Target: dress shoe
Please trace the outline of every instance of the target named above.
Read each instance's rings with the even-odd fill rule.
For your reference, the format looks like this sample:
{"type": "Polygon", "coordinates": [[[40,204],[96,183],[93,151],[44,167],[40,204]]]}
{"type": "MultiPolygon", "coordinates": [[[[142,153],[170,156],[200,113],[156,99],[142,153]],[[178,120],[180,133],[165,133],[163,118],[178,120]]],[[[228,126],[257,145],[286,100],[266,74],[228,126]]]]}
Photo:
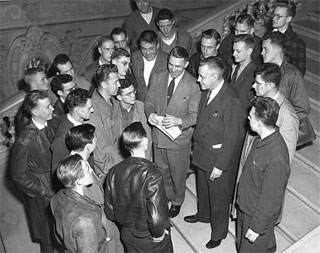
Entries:
{"type": "Polygon", "coordinates": [[[173,218],[177,216],[180,212],[181,206],[177,205],[172,205],[169,212],[170,212],[170,218],[173,218]]]}
{"type": "Polygon", "coordinates": [[[210,249],[218,247],[221,243],[222,240],[214,241],[216,240],[211,240],[205,245],[206,247],[206,248],[210,249]]]}
{"type": "Polygon", "coordinates": [[[197,214],[195,215],[185,216],[184,218],[184,222],[185,221],[189,223],[195,223],[199,221],[197,214]]]}

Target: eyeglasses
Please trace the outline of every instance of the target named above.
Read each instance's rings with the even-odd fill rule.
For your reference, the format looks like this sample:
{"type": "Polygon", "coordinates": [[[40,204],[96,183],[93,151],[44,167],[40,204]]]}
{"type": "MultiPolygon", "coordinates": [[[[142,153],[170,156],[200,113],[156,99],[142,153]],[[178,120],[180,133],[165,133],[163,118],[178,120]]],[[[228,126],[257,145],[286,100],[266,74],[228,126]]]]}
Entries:
{"type": "Polygon", "coordinates": [[[126,93],[128,94],[123,94],[123,96],[131,97],[132,96],[136,94],[136,90],[133,90],[133,91],[126,93]]]}
{"type": "Polygon", "coordinates": [[[272,17],[275,19],[281,19],[279,18],[288,17],[284,15],[274,14],[272,17]]]}
{"type": "Polygon", "coordinates": [[[123,61],[125,62],[119,62],[125,67],[130,67],[131,63],[129,62],[123,61]]]}

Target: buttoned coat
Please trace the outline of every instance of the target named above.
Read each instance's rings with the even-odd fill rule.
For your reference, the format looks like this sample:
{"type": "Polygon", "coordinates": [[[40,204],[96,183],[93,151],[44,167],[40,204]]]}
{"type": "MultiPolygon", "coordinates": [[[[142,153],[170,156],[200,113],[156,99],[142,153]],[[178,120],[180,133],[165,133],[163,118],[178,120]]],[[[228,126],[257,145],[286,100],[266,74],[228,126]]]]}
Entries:
{"type": "MultiPolygon", "coordinates": [[[[142,54],[140,50],[138,51],[133,52],[131,61],[132,63],[132,69],[133,73],[136,78],[138,84],[137,85],[137,92],[136,96],[138,100],[143,101],[144,101],[146,95],[148,91],[148,87],[145,81],[144,76],[144,62],[142,54]]],[[[159,49],[155,62],[155,64],[151,72],[150,76],[154,73],[163,71],[167,69],[168,55],[160,50],[159,49]]]]}
{"type": "Polygon", "coordinates": [[[194,128],[192,127],[196,124],[198,109],[201,93],[199,85],[196,83],[196,79],[186,71],[184,73],[180,81],[176,86],[175,90],[167,107],[167,90],[169,77],[169,73],[167,70],[162,72],[153,74],[150,79],[150,87],[145,100],[145,111],[148,118],[151,113],[155,113],[160,116],[164,116],[169,115],[181,118],[182,120],[182,133],[177,139],[173,141],[163,133],[155,127],[153,127],[153,141],[159,148],[170,149],[181,149],[189,146],[194,128]]]}

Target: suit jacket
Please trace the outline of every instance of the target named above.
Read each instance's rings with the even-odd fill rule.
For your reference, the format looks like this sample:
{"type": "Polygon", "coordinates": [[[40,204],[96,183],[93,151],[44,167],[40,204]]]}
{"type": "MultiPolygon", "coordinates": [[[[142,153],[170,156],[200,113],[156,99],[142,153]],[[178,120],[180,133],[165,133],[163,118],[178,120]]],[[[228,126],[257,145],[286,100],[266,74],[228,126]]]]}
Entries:
{"type": "Polygon", "coordinates": [[[153,141],[159,148],[174,149],[181,149],[187,147],[190,143],[193,132],[193,128],[196,122],[198,109],[201,93],[199,86],[196,82],[195,78],[185,71],[182,78],[179,83],[178,83],[168,106],[167,105],[167,89],[169,77],[169,71],[165,71],[153,74],[150,79],[150,86],[145,101],[145,111],[148,118],[151,113],[155,113],[160,116],[165,116],[166,114],[182,118],[182,134],[174,141],[173,141],[163,133],[155,127],[153,127],[153,141]]]}
{"type": "Polygon", "coordinates": [[[193,164],[202,169],[211,172],[214,166],[223,171],[229,171],[235,169],[238,159],[235,159],[235,154],[237,154],[239,148],[240,128],[240,113],[241,111],[240,102],[235,91],[231,88],[229,84],[225,82],[216,97],[207,105],[206,104],[208,91],[203,93],[200,103],[197,122],[194,134],[193,159],[192,160],[193,164]]]}
{"type": "Polygon", "coordinates": [[[243,70],[235,81],[234,83],[230,83],[232,88],[234,88],[238,95],[241,104],[243,117],[246,119],[248,115],[251,104],[250,102],[253,97],[254,99],[254,92],[252,86],[254,82],[254,77],[256,68],[256,64],[255,63],[251,61],[243,70]]]}
{"type": "Polygon", "coordinates": [[[68,131],[73,127],[74,127],[73,123],[68,120],[67,115],[63,115],[61,119],[60,123],[55,135],[53,143],[51,144],[52,158],[52,163],[51,161],[52,168],[52,174],[55,180],[56,178],[56,172],[59,162],[65,159],[65,158],[69,156],[70,151],[67,149],[65,141],[65,136],[68,131]]]}
{"type": "MultiPolygon", "coordinates": [[[[143,101],[144,101],[146,95],[148,90],[148,87],[145,81],[144,76],[144,64],[143,57],[140,50],[139,51],[135,51],[132,55],[132,60],[131,58],[132,65],[132,69],[133,73],[137,80],[137,92],[136,96],[138,100],[143,101]]],[[[159,49],[158,54],[155,63],[150,75],[150,77],[152,73],[159,72],[166,70],[167,68],[168,55],[160,50],[159,49]]]]}
{"type": "Polygon", "coordinates": [[[66,115],[67,112],[63,102],[58,98],[56,102],[53,107],[54,108],[53,117],[48,123],[53,129],[54,131],[55,134],[61,121],[63,115],[66,115]]]}

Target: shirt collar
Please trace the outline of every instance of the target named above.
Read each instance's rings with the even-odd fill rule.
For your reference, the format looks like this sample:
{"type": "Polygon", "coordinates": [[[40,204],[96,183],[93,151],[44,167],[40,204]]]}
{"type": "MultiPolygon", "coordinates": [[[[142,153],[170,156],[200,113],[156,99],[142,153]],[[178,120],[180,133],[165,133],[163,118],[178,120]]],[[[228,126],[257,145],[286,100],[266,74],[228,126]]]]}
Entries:
{"type": "MultiPolygon", "coordinates": [[[[181,75],[180,75],[176,78],[175,79],[175,86],[179,83],[183,76],[185,72],[185,71],[184,69],[181,75]]],[[[169,84],[173,78],[169,73],[169,77],[168,84],[169,84]]]]}
{"type": "Polygon", "coordinates": [[[38,130],[41,130],[45,128],[46,126],[47,128],[47,122],[44,124],[43,124],[36,122],[32,117],[32,121],[38,130]]]}
{"type": "Polygon", "coordinates": [[[73,118],[72,117],[68,112],[67,117],[67,119],[75,126],[83,125],[82,124],[82,122],[79,122],[77,121],[73,118]]]}

